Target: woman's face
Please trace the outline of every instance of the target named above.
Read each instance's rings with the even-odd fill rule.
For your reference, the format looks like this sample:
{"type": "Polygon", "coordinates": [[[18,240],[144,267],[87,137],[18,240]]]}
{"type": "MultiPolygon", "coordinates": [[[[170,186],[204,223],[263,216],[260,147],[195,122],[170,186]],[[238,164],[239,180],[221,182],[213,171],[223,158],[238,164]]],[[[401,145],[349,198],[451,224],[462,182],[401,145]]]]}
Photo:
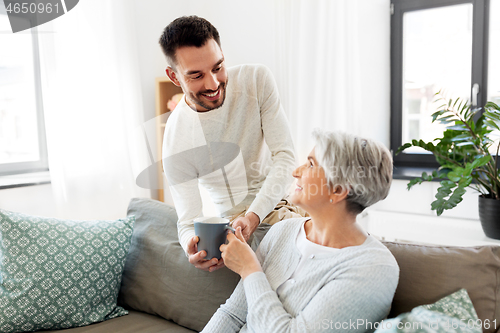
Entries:
{"type": "Polygon", "coordinates": [[[296,183],[296,187],[290,197],[290,200],[296,205],[308,211],[312,211],[316,208],[328,203],[330,198],[331,193],[327,185],[327,181],[324,170],[318,163],[315,157],[315,151],[313,149],[307,158],[307,162],[296,169],[292,175],[297,179],[296,183]]]}

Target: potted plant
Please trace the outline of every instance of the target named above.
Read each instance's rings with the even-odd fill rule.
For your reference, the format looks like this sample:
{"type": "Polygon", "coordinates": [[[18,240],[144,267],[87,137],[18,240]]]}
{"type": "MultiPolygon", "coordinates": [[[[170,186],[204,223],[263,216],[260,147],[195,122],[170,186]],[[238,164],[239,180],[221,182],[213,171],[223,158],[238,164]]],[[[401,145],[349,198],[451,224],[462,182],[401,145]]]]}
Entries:
{"type": "Polygon", "coordinates": [[[421,177],[412,180],[408,183],[407,190],[411,189],[415,185],[425,181],[440,180],[440,186],[431,205],[431,209],[436,211],[438,216],[442,214],[444,210],[451,209],[461,202],[467,187],[471,188],[479,192],[479,214],[481,223],[486,236],[500,240],[500,178],[498,170],[498,156],[500,144],[492,138],[492,131],[500,131],[500,106],[490,101],[483,107],[473,109],[467,101],[459,98],[446,101],[442,96],[441,92],[437,92],[437,98],[442,104],[432,116],[432,122],[438,121],[446,126],[442,137],[426,143],[422,140],[414,140],[399,147],[396,155],[410,147],[420,147],[434,155],[440,167],[430,174],[423,172],[421,177]]]}

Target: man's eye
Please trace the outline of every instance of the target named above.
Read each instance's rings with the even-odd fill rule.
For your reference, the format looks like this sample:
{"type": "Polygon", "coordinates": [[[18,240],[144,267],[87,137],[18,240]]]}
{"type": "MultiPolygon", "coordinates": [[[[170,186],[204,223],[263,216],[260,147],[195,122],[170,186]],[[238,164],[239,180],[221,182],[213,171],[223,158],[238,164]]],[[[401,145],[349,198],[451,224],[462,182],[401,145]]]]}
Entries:
{"type": "Polygon", "coordinates": [[[309,167],[313,167],[313,164],[310,160],[309,165],[309,167]]]}
{"type": "Polygon", "coordinates": [[[214,69],[214,72],[219,72],[220,71],[222,67],[217,67],[219,68],[214,69]]]}

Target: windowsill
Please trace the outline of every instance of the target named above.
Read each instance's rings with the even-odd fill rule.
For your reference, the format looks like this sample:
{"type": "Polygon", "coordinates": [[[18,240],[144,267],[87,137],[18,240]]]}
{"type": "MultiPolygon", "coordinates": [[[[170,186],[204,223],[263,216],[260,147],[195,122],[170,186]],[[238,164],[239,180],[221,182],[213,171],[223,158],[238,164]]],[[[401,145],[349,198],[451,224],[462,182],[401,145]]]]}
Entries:
{"type": "MultiPolygon", "coordinates": [[[[398,166],[394,166],[393,171],[393,179],[410,180],[415,179],[413,178],[421,177],[423,172],[428,172],[426,173],[430,174],[438,168],[426,167],[418,167],[398,166]]],[[[436,179],[432,181],[441,181],[437,179],[436,179]]]]}
{"type": "Polygon", "coordinates": [[[373,210],[367,210],[360,219],[364,229],[380,239],[399,242],[423,244],[429,244],[445,246],[471,246],[500,245],[500,240],[493,239],[486,237],[483,231],[479,220],[464,219],[431,215],[426,215],[396,212],[373,210]]]}
{"type": "Polygon", "coordinates": [[[51,183],[50,174],[48,170],[43,172],[37,172],[21,174],[14,175],[0,176],[0,190],[5,189],[28,186],[47,184],[51,183]]]}

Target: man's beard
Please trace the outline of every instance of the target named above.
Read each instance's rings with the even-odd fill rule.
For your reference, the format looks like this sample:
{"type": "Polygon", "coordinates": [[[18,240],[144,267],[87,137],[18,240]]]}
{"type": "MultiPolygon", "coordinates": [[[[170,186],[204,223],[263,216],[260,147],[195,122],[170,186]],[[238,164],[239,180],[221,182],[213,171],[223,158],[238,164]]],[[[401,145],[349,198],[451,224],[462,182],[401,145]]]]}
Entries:
{"type": "Polygon", "coordinates": [[[226,89],[227,83],[227,79],[226,82],[221,82],[217,90],[213,91],[208,91],[200,92],[196,94],[196,97],[192,96],[191,97],[192,101],[196,104],[207,110],[203,111],[204,112],[205,112],[220,108],[224,103],[226,95],[226,89]],[[220,90],[221,95],[217,101],[221,100],[220,104],[214,107],[214,106],[207,103],[203,100],[203,98],[202,94],[211,93],[216,92],[214,91],[220,90]]]}

